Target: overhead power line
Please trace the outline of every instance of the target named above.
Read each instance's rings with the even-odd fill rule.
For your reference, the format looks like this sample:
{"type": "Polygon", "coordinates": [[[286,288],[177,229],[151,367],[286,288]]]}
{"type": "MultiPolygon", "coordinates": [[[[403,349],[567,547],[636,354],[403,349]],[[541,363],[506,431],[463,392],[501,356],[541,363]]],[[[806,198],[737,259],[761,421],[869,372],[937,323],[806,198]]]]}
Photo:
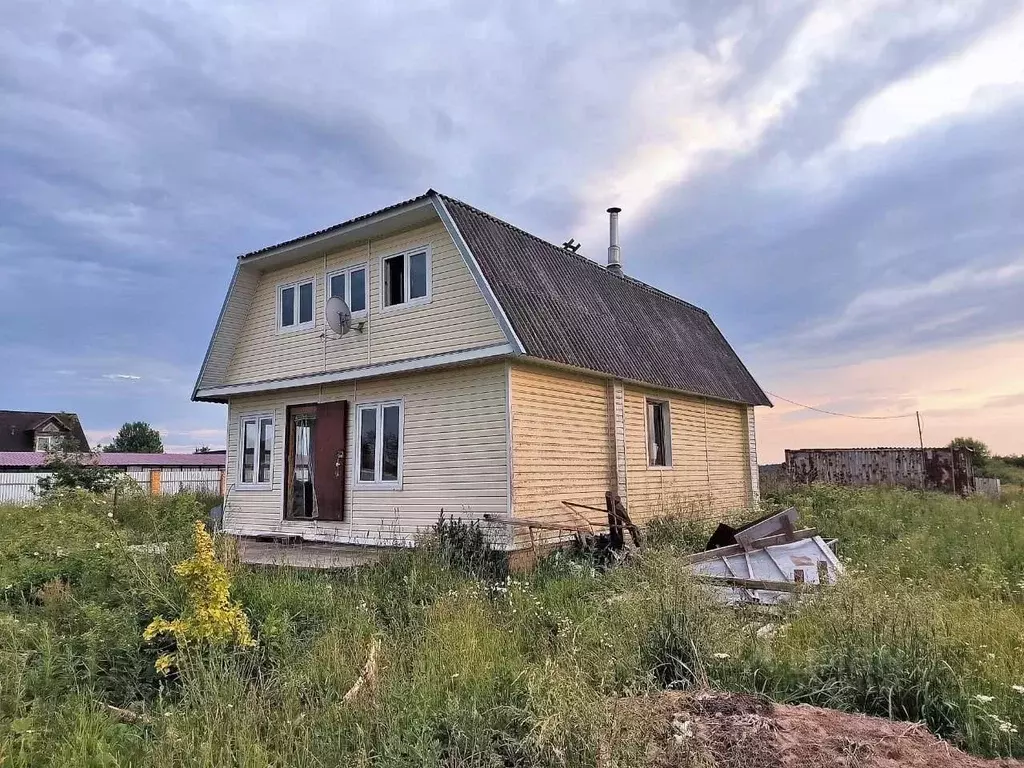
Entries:
{"type": "Polygon", "coordinates": [[[833,416],[848,418],[868,420],[884,420],[914,418],[918,417],[916,413],[888,416],[872,416],[845,414],[800,403],[772,392],[766,391],[766,394],[778,399],[805,409],[833,416]]]}

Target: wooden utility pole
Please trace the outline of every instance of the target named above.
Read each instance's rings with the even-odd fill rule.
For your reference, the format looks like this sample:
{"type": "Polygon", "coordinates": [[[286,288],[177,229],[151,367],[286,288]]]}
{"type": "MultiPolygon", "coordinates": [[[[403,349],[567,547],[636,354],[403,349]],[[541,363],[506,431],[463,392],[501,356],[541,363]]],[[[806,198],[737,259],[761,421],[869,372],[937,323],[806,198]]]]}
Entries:
{"type": "Polygon", "coordinates": [[[920,448],[924,448],[922,427],[920,414],[919,410],[915,412],[916,414],[919,437],[920,448]]]}

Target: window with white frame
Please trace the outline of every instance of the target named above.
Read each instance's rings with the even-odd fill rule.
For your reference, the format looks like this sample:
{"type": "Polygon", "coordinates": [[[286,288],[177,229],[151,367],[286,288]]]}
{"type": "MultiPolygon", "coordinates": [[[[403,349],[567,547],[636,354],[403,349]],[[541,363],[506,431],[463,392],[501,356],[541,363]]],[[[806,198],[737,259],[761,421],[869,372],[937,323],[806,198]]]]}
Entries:
{"type": "Polygon", "coordinates": [[[58,437],[55,435],[40,434],[35,436],[35,450],[38,452],[47,452],[55,448],[58,437]]]}
{"type": "Polygon", "coordinates": [[[270,485],[272,478],[272,458],[274,435],[274,418],[269,415],[259,415],[240,418],[240,432],[239,439],[240,453],[239,486],[255,486],[270,485]]]}
{"type": "Polygon", "coordinates": [[[429,302],[431,290],[431,250],[425,247],[411,250],[382,258],[382,307],[390,307],[429,302]]]}
{"type": "Polygon", "coordinates": [[[336,271],[328,275],[328,296],[342,298],[346,303],[354,316],[365,315],[367,307],[367,272],[366,265],[364,264],[336,271]]]}
{"type": "Polygon", "coordinates": [[[357,460],[357,480],[361,483],[374,483],[396,487],[401,481],[403,431],[402,408],[401,401],[357,406],[357,431],[358,437],[357,460]]]}
{"type": "Polygon", "coordinates": [[[656,467],[670,467],[672,463],[671,426],[669,403],[665,401],[646,399],[647,423],[648,454],[649,466],[656,467]]]}
{"type": "Polygon", "coordinates": [[[277,314],[279,330],[297,330],[315,327],[314,311],[315,279],[307,279],[297,282],[278,286],[278,310],[277,314]]]}

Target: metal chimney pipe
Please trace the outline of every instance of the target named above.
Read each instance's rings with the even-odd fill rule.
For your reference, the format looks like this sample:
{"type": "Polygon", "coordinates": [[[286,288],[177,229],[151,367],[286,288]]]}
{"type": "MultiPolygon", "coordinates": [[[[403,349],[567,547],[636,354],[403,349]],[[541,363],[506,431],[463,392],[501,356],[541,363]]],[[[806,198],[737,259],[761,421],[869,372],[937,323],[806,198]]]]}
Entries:
{"type": "Polygon", "coordinates": [[[622,270],[621,257],[621,250],[619,245],[618,224],[618,218],[621,208],[617,207],[611,207],[606,210],[609,215],[609,233],[610,243],[608,248],[607,269],[617,274],[621,274],[622,270]]]}

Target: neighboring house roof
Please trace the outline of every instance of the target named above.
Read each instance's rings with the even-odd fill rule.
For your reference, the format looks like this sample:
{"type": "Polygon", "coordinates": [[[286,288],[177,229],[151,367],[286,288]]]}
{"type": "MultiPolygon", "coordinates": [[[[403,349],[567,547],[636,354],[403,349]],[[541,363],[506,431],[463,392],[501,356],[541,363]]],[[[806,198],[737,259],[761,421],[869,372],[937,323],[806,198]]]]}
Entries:
{"type": "MultiPolygon", "coordinates": [[[[225,452],[198,454],[111,453],[101,452],[93,455],[98,457],[100,466],[111,467],[126,467],[130,466],[147,467],[220,467],[225,466],[225,452]]],[[[0,467],[22,467],[29,468],[45,466],[49,454],[29,451],[0,453],[0,467]]]]}
{"type": "MultiPolygon", "coordinates": [[[[772,406],[768,399],[705,310],[626,275],[613,273],[597,262],[547,242],[463,202],[429,190],[424,194],[321,230],[239,256],[241,262],[282,249],[293,249],[317,238],[343,236],[351,227],[363,227],[365,221],[430,201],[458,244],[465,243],[466,257],[515,351],[535,358],[662,388],[748,404],[772,406]]],[[[193,399],[207,399],[198,395],[207,364],[205,360],[193,393],[193,399]]],[[[223,322],[224,309],[206,356],[208,361],[223,322]]]]}
{"type": "Polygon", "coordinates": [[[522,344],[526,355],[669,389],[757,405],[772,405],[706,311],[625,275],[615,274],[591,259],[556,246],[458,200],[441,195],[450,214],[522,344]]]}
{"type": "Polygon", "coordinates": [[[33,451],[35,447],[34,432],[52,418],[75,439],[79,442],[83,449],[88,449],[88,441],[77,415],[72,413],[58,413],[0,410],[0,452],[23,451],[33,451]]]}

